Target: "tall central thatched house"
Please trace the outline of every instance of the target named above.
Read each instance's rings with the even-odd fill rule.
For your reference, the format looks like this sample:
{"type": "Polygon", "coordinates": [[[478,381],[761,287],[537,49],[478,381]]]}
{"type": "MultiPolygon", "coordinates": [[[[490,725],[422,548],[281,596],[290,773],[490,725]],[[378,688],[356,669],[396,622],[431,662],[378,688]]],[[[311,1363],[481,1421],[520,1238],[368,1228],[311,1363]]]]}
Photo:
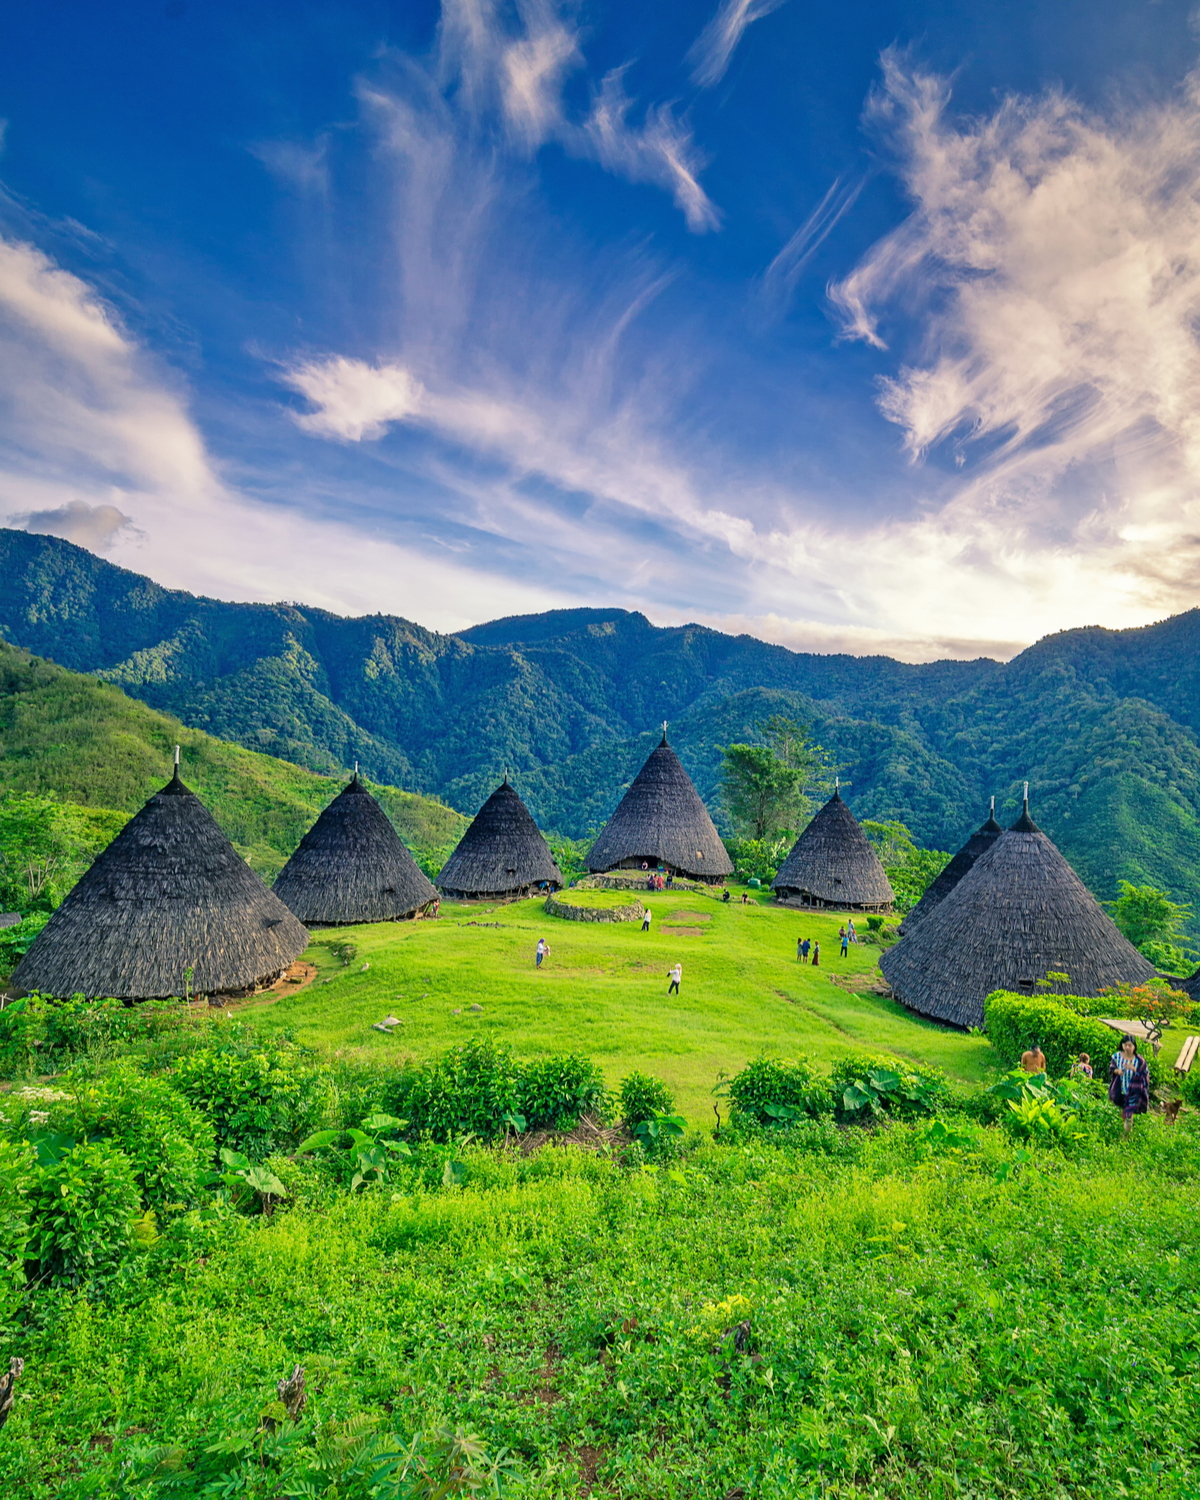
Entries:
{"type": "Polygon", "coordinates": [[[273,891],[301,921],[310,926],[381,922],[417,916],[438,898],[435,890],[400,839],[381,806],[360,782],[356,769],[353,779],[320,815],[274,882],[273,891]]]}
{"type": "Polygon", "coordinates": [[[1027,791],[1022,816],[987,848],[960,881],[911,933],[882,955],[879,966],[898,999],[915,1012],[964,1027],[983,1027],[986,995],[998,989],[1032,993],[1049,972],[1066,973],[1070,993],[1091,997],[1118,983],[1142,983],[1154,976],[1154,967],[1123,937],[1053,844],[1029,816],[1027,791]]]}
{"type": "Polygon", "coordinates": [[[505,775],[503,783],[490,795],[437,877],[435,883],[449,898],[489,900],[522,898],[540,890],[558,890],[563,884],[561,872],[531,814],[505,775]]]}
{"type": "Polygon", "coordinates": [[[242,860],[202,802],[180,781],[177,761],[173,780],[153,796],[104,850],[56,910],[13,975],[13,984],[22,992],[38,991],[53,996],[111,997],[132,1000],[181,996],[188,985],[195,995],[242,992],[277,979],[309,944],[308,931],[242,860]]]}
{"type": "Polygon", "coordinates": [[[861,912],[889,912],[896,897],[877,854],[841,796],[836,782],[834,793],[804,829],[771,884],[779,901],[790,905],[833,908],[861,912]]]}
{"type": "Polygon", "coordinates": [[[1004,830],[995,818],[993,796],[989,818],[967,841],[928,887],[919,901],[903,920],[900,928],[901,934],[908,934],[949,894],[984,852],[1000,837],[1004,830]]]}
{"type": "Polygon", "coordinates": [[[710,883],[722,881],[734,868],[703,802],[679,760],[667,742],[665,728],[660,745],[654,749],[592,847],[587,861],[592,872],[663,866],[676,874],[710,883]]]}

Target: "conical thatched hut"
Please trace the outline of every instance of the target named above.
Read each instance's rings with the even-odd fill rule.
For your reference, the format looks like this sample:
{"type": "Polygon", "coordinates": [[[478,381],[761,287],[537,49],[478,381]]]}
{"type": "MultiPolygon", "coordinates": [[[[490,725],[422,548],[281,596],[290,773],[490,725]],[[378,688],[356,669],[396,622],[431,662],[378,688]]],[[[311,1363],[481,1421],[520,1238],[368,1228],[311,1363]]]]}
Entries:
{"type": "Polygon", "coordinates": [[[1195,1001],[1200,1001],[1200,968],[1189,979],[1181,981],[1173,981],[1173,987],[1184,990],[1195,1001]]]}
{"type": "Polygon", "coordinates": [[[912,933],[882,955],[879,966],[898,999],[915,1012],[964,1027],[983,1027],[986,995],[997,989],[1031,992],[1049,972],[1067,973],[1070,992],[1093,997],[1112,984],[1145,982],[1155,969],[1119,932],[1048,837],[1030,819],[1027,794],[1022,816],[984,852],[955,887],[912,933]]]}
{"type": "Polygon", "coordinates": [[[180,779],[177,760],[173,781],[152,797],[99,856],[50,919],[13,975],[14,986],[23,992],[40,991],[48,995],[148,999],[183,995],[188,984],[195,995],[242,992],[277,979],[309,944],[308,931],[239,856],[209,812],[180,779]]]}
{"type": "Polygon", "coordinates": [[[562,874],[534,820],[505,774],[505,779],[484,804],[435,880],[436,885],[447,895],[458,899],[500,899],[525,897],[541,889],[561,889],[562,874]]]}
{"type": "Polygon", "coordinates": [[[437,893],[398,836],[381,806],[360,782],[356,771],[351,783],[326,807],[278,876],[272,889],[298,919],[310,926],[391,921],[417,915],[437,899],[437,893]]]}
{"type": "Polygon", "coordinates": [[[803,830],[771,885],[780,902],[811,907],[829,907],[851,911],[880,912],[890,910],[896,897],[877,855],[835,785],[834,794],[803,830]]]}
{"type": "Polygon", "coordinates": [[[994,797],[992,797],[990,817],[965,843],[925,891],[919,901],[904,919],[900,927],[901,934],[907,934],[943,900],[966,874],[978,859],[1004,831],[994,816],[994,797]]]}
{"type": "Polygon", "coordinates": [[[673,873],[710,883],[720,882],[733,871],[732,863],[704,804],[675,753],[668,745],[664,726],[662,742],[653,751],[590,850],[588,868],[594,872],[662,865],[673,873]]]}

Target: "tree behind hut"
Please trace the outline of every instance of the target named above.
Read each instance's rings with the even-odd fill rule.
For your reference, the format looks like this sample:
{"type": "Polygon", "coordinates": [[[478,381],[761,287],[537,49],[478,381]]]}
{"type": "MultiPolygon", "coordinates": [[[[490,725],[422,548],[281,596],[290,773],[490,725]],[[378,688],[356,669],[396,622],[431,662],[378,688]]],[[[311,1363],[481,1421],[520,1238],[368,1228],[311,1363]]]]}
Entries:
{"type": "Polygon", "coordinates": [[[951,857],[947,852],[920,848],[906,825],[898,821],[863,820],[861,826],[877,854],[896,895],[896,907],[902,914],[912,910],[928,887],[947,865],[951,857]]]}
{"type": "Polygon", "coordinates": [[[1121,879],[1119,897],[1107,906],[1119,930],[1161,972],[1188,978],[1197,967],[1197,954],[1183,945],[1183,928],[1193,915],[1190,905],[1176,903],[1160,890],[1150,885],[1138,886],[1121,879]]]}
{"type": "Polygon", "coordinates": [[[791,831],[799,831],[811,815],[814,796],[827,790],[833,774],[825,748],[812,740],[805,725],[778,713],[755,727],[765,744],[738,743],[722,747],[722,801],[739,833],[756,842],[791,831]]]}
{"type": "Polygon", "coordinates": [[[62,803],[51,797],[25,792],[8,792],[0,797],[0,910],[27,913],[55,909],[86,869],[126,823],[127,813],[62,803]]]}

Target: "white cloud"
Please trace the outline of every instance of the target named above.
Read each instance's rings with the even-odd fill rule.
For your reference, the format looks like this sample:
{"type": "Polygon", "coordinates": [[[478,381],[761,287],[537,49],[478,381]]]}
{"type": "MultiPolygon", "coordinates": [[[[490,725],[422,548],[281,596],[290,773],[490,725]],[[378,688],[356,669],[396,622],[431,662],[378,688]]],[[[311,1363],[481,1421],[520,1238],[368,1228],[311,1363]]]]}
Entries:
{"type": "Polygon", "coordinates": [[[529,154],[554,141],[571,155],[598,163],[606,171],[635,183],[651,184],[670,192],[693,233],[718,228],[720,217],[698,181],[704,163],[686,123],[676,118],[669,103],[646,106],[640,126],[629,123],[635,104],[625,94],[623,81],[628,65],[611,70],[603,79],[586,117],[573,120],[562,98],[566,78],[585,64],[579,29],[564,18],[562,7],[553,0],[519,0],[517,26],[502,20],[492,0],[444,0],[437,47],[430,73],[455,111],[477,122],[496,110],[511,143],[529,154]]]}
{"type": "Polygon", "coordinates": [[[590,115],[577,138],[567,140],[569,148],[579,140],[604,168],[633,182],[651,183],[671,192],[691,231],[698,233],[719,227],[720,217],[698,181],[704,163],[696,150],[690,130],[674,117],[667,104],[648,108],[642,128],[631,128],[626,118],[633,104],[624,93],[624,68],[611,71],[604,79],[590,115]]]}
{"type": "Polygon", "coordinates": [[[55,508],[14,515],[9,518],[12,524],[34,533],[57,536],[93,551],[106,551],[121,532],[132,525],[131,518],[111,504],[91,505],[78,499],[55,508]]]}
{"type": "Polygon", "coordinates": [[[692,80],[701,87],[712,87],[723,77],[747,27],[781,7],[785,0],[721,0],[718,10],[689,50],[687,59],[692,65],[692,80]]]}
{"type": "Polygon", "coordinates": [[[941,448],[966,463],[948,502],[910,527],[906,556],[917,547],[1004,580],[1018,598],[1036,598],[1050,585],[1093,615],[1101,598],[1105,615],[1170,611],[1192,603],[1200,572],[1200,78],[1195,75],[1169,100],[1101,119],[1059,93],[1008,99],[988,118],[955,122],[945,80],[908,68],[900,54],[884,56],[884,87],[871,109],[898,149],[914,212],[831,291],[846,333],[884,349],[916,318],[922,331],[908,362],[882,384],[879,407],[902,431],[904,447],[915,463],[941,448]],[[966,558],[988,557],[986,571],[966,558]]]}
{"type": "Polygon", "coordinates": [[[778,314],[786,311],[801,275],[821,244],[856,200],[863,187],[863,179],[848,183],[839,177],[833,183],[814,210],[789,239],[772,261],[763,275],[761,289],[764,300],[772,311],[778,314]]]}
{"type": "Polygon", "coordinates": [[[306,397],[317,411],[296,417],[300,427],[318,435],[338,437],[351,441],[381,436],[389,424],[418,415],[424,394],[420,383],[406,369],[393,364],[371,367],[360,361],[340,357],[323,362],[309,361],[285,371],[284,381],[306,397]]]}
{"type": "MultiPolygon", "coordinates": [[[[211,461],[182,394],[122,326],[120,318],[82,279],[62,269],[31,244],[0,239],[0,523],[65,537],[172,586],[239,599],[301,598],[332,609],[397,612],[442,629],[457,629],[486,615],[571,602],[566,594],[549,586],[527,587],[364,534],[360,529],[256,502],[226,485],[211,461]]],[[[387,409],[394,415],[399,397],[393,384],[387,409]]]]}

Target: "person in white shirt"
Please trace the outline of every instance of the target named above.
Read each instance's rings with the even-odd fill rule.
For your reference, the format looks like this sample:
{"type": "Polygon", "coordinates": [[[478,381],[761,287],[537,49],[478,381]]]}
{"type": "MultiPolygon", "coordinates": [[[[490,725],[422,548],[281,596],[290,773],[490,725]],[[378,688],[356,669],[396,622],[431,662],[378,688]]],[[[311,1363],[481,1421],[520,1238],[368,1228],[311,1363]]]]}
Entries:
{"type": "Polygon", "coordinates": [[[549,946],[544,937],[538,940],[536,952],[536,967],[540,969],[544,959],[549,950],[549,946]]]}
{"type": "Polygon", "coordinates": [[[649,932],[651,924],[651,910],[647,907],[644,912],[641,929],[643,933],[649,932]]]}
{"type": "Polygon", "coordinates": [[[670,982],[668,989],[668,995],[673,992],[677,994],[680,992],[680,986],[682,975],[682,966],[681,962],[676,962],[672,969],[669,970],[670,982]]]}

